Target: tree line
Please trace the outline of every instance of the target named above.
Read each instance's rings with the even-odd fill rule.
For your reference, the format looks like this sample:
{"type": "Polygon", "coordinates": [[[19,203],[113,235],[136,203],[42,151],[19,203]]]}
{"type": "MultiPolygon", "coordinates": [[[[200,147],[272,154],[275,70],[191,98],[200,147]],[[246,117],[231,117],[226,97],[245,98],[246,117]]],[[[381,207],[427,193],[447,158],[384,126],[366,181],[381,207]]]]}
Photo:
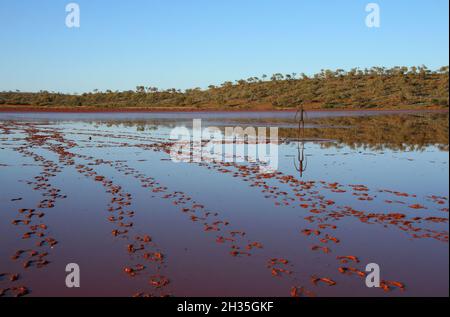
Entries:
{"type": "Polygon", "coordinates": [[[0,106],[73,107],[125,108],[129,107],[138,108],[211,109],[278,109],[293,108],[303,105],[307,109],[317,109],[350,108],[355,109],[417,107],[433,106],[449,108],[448,65],[432,71],[425,66],[402,67],[398,66],[393,68],[377,67],[366,69],[355,68],[347,71],[342,69],[326,70],[311,76],[302,73],[263,75],[259,77],[224,82],[220,85],[211,85],[206,89],[196,88],[181,90],[175,88],[162,90],[151,86],[137,86],[135,90],[119,91],[95,91],[78,94],[67,94],[46,91],[34,92],[6,91],[0,92],[0,106]]]}

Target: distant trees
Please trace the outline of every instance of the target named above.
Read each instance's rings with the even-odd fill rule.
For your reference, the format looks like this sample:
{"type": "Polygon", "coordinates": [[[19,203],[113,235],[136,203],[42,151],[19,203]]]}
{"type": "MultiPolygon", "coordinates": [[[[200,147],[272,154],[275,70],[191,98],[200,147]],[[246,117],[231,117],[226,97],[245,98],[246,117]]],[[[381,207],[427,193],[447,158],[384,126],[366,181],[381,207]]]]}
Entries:
{"type": "Polygon", "coordinates": [[[368,69],[353,68],[347,71],[341,69],[333,70],[323,69],[320,73],[310,76],[304,73],[274,74],[270,77],[264,74],[260,77],[251,77],[233,82],[227,81],[219,86],[211,85],[206,89],[194,88],[183,91],[173,88],[161,90],[155,87],[137,86],[135,90],[102,92],[96,89],[92,92],[84,93],[81,96],[44,91],[33,93],[16,91],[0,92],[0,105],[25,105],[47,107],[81,106],[85,105],[101,107],[191,107],[208,109],[229,107],[250,109],[262,105],[274,108],[292,108],[301,104],[311,108],[393,108],[409,106],[430,106],[449,107],[448,65],[433,71],[422,65],[410,67],[396,66],[391,68],[375,67],[368,69]]]}
{"type": "Polygon", "coordinates": [[[145,93],[145,91],[146,91],[144,86],[137,86],[136,88],[136,92],[139,93],[145,93]]]}

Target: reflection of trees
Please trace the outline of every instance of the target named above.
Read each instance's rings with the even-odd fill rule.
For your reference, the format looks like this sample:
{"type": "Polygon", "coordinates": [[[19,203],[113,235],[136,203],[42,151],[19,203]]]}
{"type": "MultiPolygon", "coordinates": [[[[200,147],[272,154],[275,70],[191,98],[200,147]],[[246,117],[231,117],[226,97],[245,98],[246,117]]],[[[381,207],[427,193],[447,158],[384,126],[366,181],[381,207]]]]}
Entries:
{"type": "MultiPolygon", "coordinates": [[[[395,115],[385,115],[361,117],[341,117],[317,119],[308,121],[308,124],[313,124],[315,127],[303,129],[303,138],[311,139],[334,140],[339,143],[344,144],[352,148],[365,148],[375,150],[391,149],[394,150],[422,150],[428,146],[434,145],[444,152],[449,150],[448,134],[449,132],[449,115],[448,114],[395,115]]],[[[298,129],[290,129],[282,128],[279,132],[280,137],[295,140],[298,136],[298,129]]],[[[322,147],[335,147],[339,145],[334,142],[323,142],[322,147]]]]}
{"type": "MultiPolygon", "coordinates": [[[[322,147],[336,147],[344,145],[354,148],[365,148],[375,150],[389,149],[394,150],[422,150],[429,146],[434,145],[444,152],[449,150],[449,113],[433,114],[404,114],[350,117],[341,117],[314,119],[308,119],[305,125],[306,117],[304,110],[297,112],[296,117],[289,120],[283,119],[269,119],[254,121],[246,119],[238,120],[232,119],[230,123],[228,119],[223,119],[224,123],[243,125],[243,123],[253,125],[292,125],[294,120],[295,128],[279,128],[279,136],[287,142],[298,142],[298,154],[297,167],[306,160],[301,160],[304,156],[304,142],[314,140],[334,140],[338,142],[322,142],[322,147]]],[[[110,126],[136,127],[137,131],[152,131],[162,127],[172,128],[184,124],[189,127],[193,122],[188,119],[178,120],[151,119],[153,120],[100,120],[91,122],[95,124],[104,124],[110,126]]]]}
{"type": "Polygon", "coordinates": [[[96,120],[89,123],[99,125],[97,124],[102,124],[108,127],[122,127],[131,128],[135,127],[137,131],[141,132],[148,131],[154,131],[158,129],[158,125],[159,126],[163,124],[160,122],[150,122],[147,120],[96,120]]]}

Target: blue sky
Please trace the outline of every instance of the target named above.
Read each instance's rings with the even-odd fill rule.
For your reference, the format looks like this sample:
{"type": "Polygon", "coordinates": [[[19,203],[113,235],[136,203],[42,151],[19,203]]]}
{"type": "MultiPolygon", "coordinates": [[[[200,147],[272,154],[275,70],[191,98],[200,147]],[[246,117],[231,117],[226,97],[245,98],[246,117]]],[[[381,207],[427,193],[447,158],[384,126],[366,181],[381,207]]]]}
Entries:
{"type": "Polygon", "coordinates": [[[70,1],[58,0],[0,0],[0,91],[4,90],[82,92],[97,89],[125,90],[134,88],[138,85],[174,88],[204,87],[230,80],[275,73],[315,73],[324,68],[342,68],[404,65],[408,66],[424,64],[433,69],[448,64],[449,55],[448,12],[448,0],[386,0],[380,1],[338,0],[131,0],[127,1],[89,0],[70,1]],[[79,3],[81,11],[81,26],[78,30],[65,27],[65,5],[71,2],[79,3]],[[369,29],[365,24],[365,5],[370,2],[377,2],[381,9],[381,27],[369,29]]]}

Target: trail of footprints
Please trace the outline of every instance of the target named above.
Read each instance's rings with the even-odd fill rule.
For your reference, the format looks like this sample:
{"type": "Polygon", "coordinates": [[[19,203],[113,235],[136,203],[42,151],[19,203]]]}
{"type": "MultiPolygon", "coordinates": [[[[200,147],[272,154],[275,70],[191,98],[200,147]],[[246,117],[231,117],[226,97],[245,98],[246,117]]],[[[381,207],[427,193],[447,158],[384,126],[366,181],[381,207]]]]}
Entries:
{"type": "MultiPolygon", "coordinates": [[[[24,155],[32,157],[44,165],[44,173],[28,184],[44,192],[45,199],[38,204],[38,209],[52,208],[58,198],[66,198],[50,185],[49,178],[61,171],[59,166],[27,150],[27,146],[44,147],[59,155],[60,161],[64,166],[74,165],[78,172],[102,184],[112,197],[107,209],[109,213],[108,219],[115,227],[112,231],[112,235],[117,238],[123,238],[127,241],[126,250],[134,262],[122,269],[131,278],[148,272],[148,262],[155,268],[149,273],[148,282],[152,288],[151,292],[139,291],[134,296],[169,296],[170,279],[162,274],[166,260],[163,253],[154,242],[150,235],[138,235],[133,233],[133,224],[132,195],[105,177],[96,173],[92,166],[106,164],[125,174],[135,178],[154,195],[172,202],[191,221],[201,224],[205,233],[216,233],[216,243],[228,244],[230,255],[236,257],[249,256],[256,250],[264,248],[262,243],[248,239],[244,231],[231,228],[230,222],[220,218],[218,211],[211,211],[188,195],[180,191],[170,192],[168,188],[121,161],[107,161],[67,151],[77,146],[75,142],[65,139],[61,133],[56,130],[46,129],[47,134],[30,125],[24,126],[0,127],[9,134],[15,129],[24,129],[28,134],[26,146],[16,149],[24,155]],[[75,164],[75,158],[89,162],[84,164],[75,164]]],[[[448,243],[448,232],[444,230],[440,231],[423,227],[429,223],[448,223],[448,217],[417,217],[409,218],[403,213],[378,213],[356,210],[349,206],[337,206],[334,201],[325,197],[322,193],[328,191],[334,194],[346,193],[350,191],[356,200],[369,202],[378,199],[377,193],[371,193],[365,185],[344,185],[322,181],[302,181],[292,176],[277,172],[269,174],[260,174],[258,165],[251,163],[247,165],[232,163],[200,162],[195,164],[244,180],[252,187],[259,188],[266,199],[272,200],[275,206],[289,206],[303,210],[308,214],[303,219],[311,225],[300,230],[299,234],[303,235],[312,240],[311,250],[329,256],[333,253],[332,246],[342,243],[333,233],[337,228],[336,222],[346,217],[353,217],[366,224],[377,224],[394,227],[404,231],[414,238],[431,238],[448,243]],[[290,192],[279,187],[288,185],[290,192]],[[277,182],[278,187],[270,183],[277,182]]],[[[13,224],[29,226],[30,231],[24,233],[24,239],[40,238],[38,245],[52,248],[57,244],[56,240],[46,235],[47,226],[41,222],[32,224],[33,219],[41,219],[45,214],[34,209],[21,209],[19,213],[24,216],[14,221],[13,224]]],[[[337,272],[343,275],[365,278],[366,274],[360,266],[360,259],[352,255],[336,255],[337,272]]],[[[287,259],[271,258],[265,264],[275,278],[287,276],[295,283],[293,266],[287,259]]],[[[48,253],[31,250],[19,250],[14,256],[15,260],[28,256],[23,260],[30,266],[42,267],[49,263],[46,259],[48,253]]],[[[150,144],[146,138],[140,138],[148,143],[136,144],[117,142],[113,146],[138,148],[169,153],[172,143],[159,141],[155,139],[150,144]]],[[[406,193],[384,189],[377,192],[386,195],[392,195],[394,199],[385,199],[385,204],[400,205],[408,204],[403,199],[417,197],[406,193]]],[[[426,199],[440,211],[448,214],[448,198],[430,195],[426,199]]],[[[27,295],[30,291],[21,285],[0,290],[0,296],[14,295],[19,296],[27,295]]],[[[332,278],[311,275],[310,282],[312,286],[333,286],[337,283],[332,278]]],[[[384,291],[390,291],[396,289],[405,290],[405,285],[399,281],[383,280],[381,286],[384,291]]],[[[316,296],[313,292],[301,285],[295,285],[290,290],[290,296],[316,296]]],[[[91,132],[89,134],[103,137],[139,140],[140,136],[130,135],[113,135],[91,132]]],[[[8,279],[14,282],[19,279],[20,274],[0,273],[0,280],[8,279]]],[[[110,147],[114,142],[98,141],[93,147],[110,147]]],[[[427,209],[427,207],[412,202],[408,207],[414,210],[427,209]]]]}
{"type": "Polygon", "coordinates": [[[147,273],[150,264],[154,269],[148,279],[148,284],[152,288],[151,292],[143,291],[139,291],[133,295],[139,297],[168,296],[167,286],[169,285],[169,279],[160,273],[164,264],[164,257],[152,239],[150,235],[145,235],[139,236],[133,232],[133,223],[131,220],[134,215],[134,211],[130,209],[132,204],[132,195],[124,191],[121,186],[115,184],[110,180],[103,176],[97,174],[91,166],[102,164],[104,161],[100,159],[93,161],[93,158],[86,157],[81,155],[69,152],[70,149],[76,146],[76,143],[66,139],[60,134],[55,132],[53,140],[61,143],[48,145],[48,149],[58,154],[60,158],[60,162],[67,166],[73,165],[78,172],[91,179],[102,184],[107,193],[111,195],[111,200],[107,207],[110,214],[107,220],[116,226],[111,233],[113,237],[123,238],[127,241],[126,250],[128,252],[133,263],[123,268],[123,273],[132,278],[136,276],[147,273]],[[76,158],[84,159],[90,162],[85,166],[81,164],[75,165],[76,158]]]}
{"type": "MultiPolygon", "coordinates": [[[[221,226],[228,226],[229,222],[217,220],[218,213],[214,212],[206,211],[204,206],[192,200],[192,198],[181,192],[175,192],[167,195],[167,188],[159,185],[153,178],[140,174],[135,170],[131,169],[121,162],[116,162],[115,168],[127,175],[132,175],[141,181],[143,187],[149,187],[153,193],[165,193],[161,198],[168,199],[173,199],[173,204],[185,206],[180,210],[188,215],[192,221],[203,221],[204,231],[209,232],[219,232],[221,226]],[[217,218],[211,223],[206,222],[206,218],[213,218],[217,218]]],[[[112,231],[112,235],[116,237],[125,236],[127,239],[133,224],[129,219],[133,217],[134,212],[125,208],[131,205],[131,194],[123,192],[120,186],[114,185],[112,181],[108,180],[103,176],[97,174],[92,167],[91,168],[81,164],[75,166],[78,172],[102,184],[112,196],[111,202],[108,206],[108,210],[112,215],[108,217],[109,221],[116,224],[117,228],[112,231]]],[[[141,252],[143,259],[162,265],[164,258],[163,252],[151,250],[147,247],[156,247],[149,235],[144,236],[135,236],[135,242],[127,244],[127,252],[135,255],[141,252]]],[[[237,239],[245,237],[245,232],[236,230],[229,232],[227,236],[218,236],[216,241],[219,243],[232,243],[230,247],[230,254],[233,256],[249,256],[252,249],[262,249],[262,244],[258,242],[249,242],[245,247],[237,245],[237,239]]],[[[78,157],[87,160],[93,160],[94,158],[68,152],[68,149],[76,145],[67,141],[67,147],[53,144],[46,147],[60,155],[60,162],[66,166],[70,165],[74,165],[74,158],[78,157]]],[[[155,274],[149,277],[149,284],[159,291],[162,297],[168,295],[162,293],[162,289],[170,284],[170,280],[168,278],[159,274],[155,274]]],[[[146,268],[144,264],[138,263],[133,265],[125,267],[123,271],[131,277],[141,274],[146,268]]],[[[112,164],[113,163],[98,159],[86,165],[112,164]]],[[[52,139],[62,143],[66,142],[60,134],[55,133],[52,139]]],[[[138,292],[134,296],[154,296],[153,293],[138,292]]],[[[45,145],[44,138],[39,137],[40,145],[45,145]]]]}
{"type": "MultiPolygon", "coordinates": [[[[18,249],[10,258],[16,262],[20,262],[25,270],[32,268],[40,269],[45,267],[51,262],[47,259],[51,250],[58,244],[57,240],[50,236],[49,228],[44,222],[45,214],[42,210],[54,208],[57,200],[66,198],[66,195],[60,194],[60,190],[54,187],[50,183],[50,179],[56,176],[61,170],[57,164],[45,158],[30,151],[30,148],[44,144],[45,135],[38,135],[36,130],[32,128],[26,128],[25,131],[30,135],[26,138],[27,144],[13,149],[25,157],[31,158],[42,167],[42,172],[32,180],[26,182],[33,190],[41,192],[43,199],[39,202],[35,208],[22,208],[18,209],[17,218],[12,221],[12,225],[22,227],[24,231],[20,239],[34,241],[34,245],[30,245],[30,249],[18,249]]],[[[6,278],[10,283],[7,288],[0,289],[0,296],[13,296],[20,297],[30,294],[30,289],[24,285],[17,286],[21,278],[21,274],[17,273],[0,273],[0,282],[6,278]]],[[[23,198],[15,198],[10,201],[21,201],[23,198]]]]}
{"type": "MultiPolygon", "coordinates": [[[[355,217],[364,223],[373,224],[392,225],[408,233],[414,238],[431,238],[444,242],[448,242],[448,231],[439,231],[412,225],[425,222],[448,223],[448,218],[440,217],[415,217],[408,220],[406,215],[401,213],[370,213],[356,210],[349,206],[334,206],[335,202],[320,194],[317,183],[321,185],[323,189],[327,189],[335,193],[346,193],[344,186],[337,183],[328,183],[324,181],[317,182],[313,181],[301,181],[292,176],[277,172],[270,174],[260,174],[258,164],[241,165],[234,163],[213,163],[207,164],[202,162],[196,164],[226,174],[230,174],[234,177],[250,183],[250,187],[259,187],[267,199],[275,199],[275,206],[288,206],[300,201],[299,207],[306,209],[312,214],[303,218],[310,223],[318,223],[318,228],[306,229],[300,231],[308,237],[316,236],[319,243],[311,245],[311,250],[328,254],[332,252],[328,244],[332,243],[336,244],[340,243],[340,239],[324,231],[337,229],[337,225],[326,223],[330,221],[335,222],[347,216],[355,217]],[[267,184],[269,179],[276,179],[282,184],[288,184],[294,193],[295,197],[291,196],[285,191],[281,191],[279,187],[267,184]],[[333,209],[331,212],[326,209],[333,205],[333,209]]],[[[350,189],[354,191],[352,195],[360,201],[373,201],[374,197],[369,194],[369,189],[363,185],[349,185],[350,189]]],[[[365,279],[366,273],[359,268],[348,266],[339,266],[337,271],[345,275],[355,275],[365,279]]],[[[387,292],[396,289],[405,290],[405,285],[397,281],[383,280],[380,287],[387,292]]],[[[320,283],[333,287],[337,283],[330,278],[311,275],[311,283],[316,286],[320,283]]],[[[428,197],[428,200],[441,206],[437,209],[448,214],[448,208],[442,206],[448,202],[447,198],[433,195],[428,197]]],[[[291,290],[291,296],[313,295],[302,286],[294,286],[291,290]]],[[[389,193],[396,196],[417,198],[415,195],[385,189],[378,192],[383,193],[389,193]]],[[[162,143],[151,146],[153,148],[168,153],[171,143],[162,143]]],[[[356,256],[337,256],[338,261],[347,264],[349,259],[354,259],[355,264],[360,262],[356,256]]],[[[428,209],[418,203],[408,206],[412,209],[428,209]]],[[[272,274],[277,277],[280,273],[275,269],[272,269],[272,274]]]]}
{"type": "MultiPolygon", "coordinates": [[[[396,213],[387,214],[381,213],[369,213],[362,211],[358,211],[348,206],[341,207],[335,206],[335,210],[327,213],[325,217],[317,216],[327,212],[325,208],[336,204],[331,200],[326,200],[323,195],[319,195],[320,191],[316,188],[316,182],[312,181],[306,182],[300,181],[289,175],[284,175],[278,172],[273,174],[259,174],[259,165],[248,166],[229,163],[208,164],[203,162],[197,164],[211,169],[215,168],[222,173],[233,173],[227,168],[237,168],[232,177],[239,177],[246,181],[252,181],[251,187],[260,187],[266,198],[279,199],[275,202],[275,206],[288,206],[298,199],[302,202],[299,206],[303,208],[312,208],[308,211],[315,215],[304,218],[311,223],[320,222],[321,229],[330,228],[336,229],[336,225],[322,224],[328,220],[337,221],[346,216],[357,217],[361,222],[370,224],[379,223],[385,225],[389,224],[409,233],[415,238],[433,238],[440,241],[448,242],[448,232],[444,231],[439,232],[434,230],[412,226],[413,222],[420,223],[424,222],[446,223],[448,218],[436,217],[414,217],[411,222],[404,214],[396,213]],[[266,180],[275,179],[292,187],[296,197],[290,197],[287,192],[280,191],[278,187],[268,185],[266,180]],[[425,232],[420,235],[416,232],[425,232]]],[[[354,191],[353,195],[360,201],[373,201],[374,197],[368,194],[369,189],[363,185],[350,185],[349,187],[354,191]]],[[[136,145],[142,148],[168,153],[171,143],[165,142],[136,145]]],[[[347,192],[343,185],[321,181],[322,189],[327,189],[335,193],[343,193],[347,192]]],[[[360,270],[353,267],[339,267],[338,271],[343,274],[350,275],[356,274],[361,277],[366,275],[360,270]]],[[[386,291],[396,288],[405,289],[402,283],[394,281],[382,281],[382,288],[386,291]]],[[[326,232],[324,237],[319,238],[319,242],[323,244],[330,242],[339,243],[339,239],[326,232]]],[[[328,281],[327,285],[334,286],[335,282],[328,278],[319,278],[313,275],[311,279],[312,284],[316,285],[321,281],[328,281]]],[[[321,251],[326,254],[332,253],[328,246],[320,245],[312,245],[311,250],[316,251],[321,251]]],[[[414,195],[388,190],[382,190],[378,191],[404,197],[416,197],[414,195]]],[[[447,201],[447,197],[430,196],[429,200],[442,205],[447,201]]],[[[413,203],[409,208],[416,209],[424,209],[425,207],[413,203]]],[[[312,294],[300,287],[302,294],[312,294]]],[[[121,146],[129,147],[134,146],[123,142],[121,146]]],[[[219,237],[218,241],[227,241],[227,238],[219,237]]],[[[448,208],[443,207],[441,211],[448,212],[448,208]]],[[[194,221],[197,216],[192,216],[194,221]]]]}
{"type": "MultiPolygon", "coordinates": [[[[226,235],[217,235],[216,242],[223,244],[229,244],[230,249],[229,254],[235,257],[251,255],[252,250],[257,249],[262,249],[263,245],[259,242],[244,239],[247,234],[243,231],[230,229],[230,225],[228,221],[220,220],[218,212],[208,211],[205,206],[195,201],[185,193],[177,191],[169,193],[167,187],[160,185],[153,177],[148,177],[120,161],[116,162],[107,161],[77,154],[70,153],[70,156],[92,161],[89,165],[95,165],[106,164],[111,166],[125,175],[133,176],[141,182],[142,187],[149,188],[152,193],[158,193],[162,199],[171,199],[173,204],[179,206],[180,210],[188,216],[191,221],[202,223],[204,232],[226,232],[226,235]]],[[[133,226],[133,222],[124,222],[126,217],[132,217],[135,212],[124,210],[123,205],[127,206],[131,204],[131,194],[123,194],[120,187],[115,186],[103,176],[97,174],[92,167],[87,167],[83,165],[77,165],[76,169],[85,176],[92,177],[95,181],[102,182],[103,185],[108,188],[108,192],[119,195],[119,197],[113,197],[111,203],[108,207],[108,211],[112,213],[116,212],[119,214],[110,216],[108,220],[118,225],[118,228],[111,232],[115,236],[127,235],[133,226]],[[120,206],[114,206],[115,203],[120,206]]],[[[141,252],[144,259],[156,262],[162,262],[164,258],[163,252],[146,252],[146,245],[152,241],[149,235],[142,237],[136,237],[136,241],[143,242],[137,245],[133,243],[127,245],[127,251],[133,254],[141,252]]],[[[170,281],[168,278],[159,274],[156,274],[150,277],[150,284],[159,290],[169,285],[170,281]]],[[[145,265],[140,263],[124,268],[124,272],[133,277],[146,269],[145,265]]],[[[277,276],[282,273],[287,274],[292,274],[292,271],[282,268],[274,268],[268,265],[272,272],[277,271],[277,276]]],[[[285,266],[289,263],[284,259],[273,259],[270,261],[277,261],[278,265],[285,266]]],[[[151,293],[139,292],[135,296],[154,296],[151,293]]],[[[66,155],[68,152],[59,148],[59,152],[66,155]]],[[[59,141],[65,142],[60,136],[59,141]]]]}

